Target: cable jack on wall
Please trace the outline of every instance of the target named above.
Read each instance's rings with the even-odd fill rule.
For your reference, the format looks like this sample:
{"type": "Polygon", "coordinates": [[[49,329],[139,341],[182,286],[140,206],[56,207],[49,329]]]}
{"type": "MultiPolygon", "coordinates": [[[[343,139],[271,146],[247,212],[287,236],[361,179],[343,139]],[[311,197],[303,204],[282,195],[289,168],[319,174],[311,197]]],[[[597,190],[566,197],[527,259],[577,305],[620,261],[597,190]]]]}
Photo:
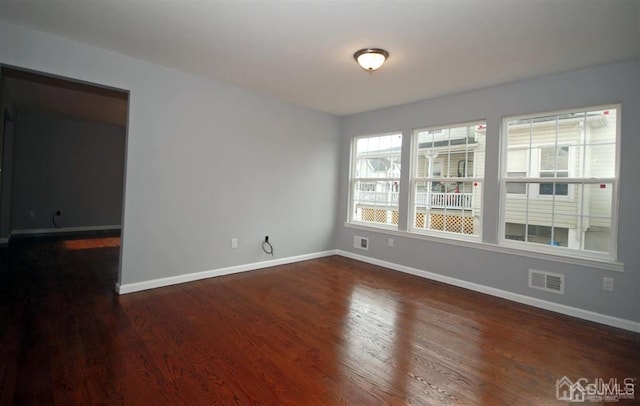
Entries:
{"type": "Polygon", "coordinates": [[[54,212],[52,216],[52,222],[55,228],[60,228],[56,221],[56,217],[61,215],[61,211],[59,210],[58,210],[54,212]]]}
{"type": "Polygon", "coordinates": [[[265,238],[263,242],[262,243],[262,248],[264,252],[268,254],[273,256],[273,247],[271,243],[269,241],[269,237],[267,236],[265,236],[265,238]]]}

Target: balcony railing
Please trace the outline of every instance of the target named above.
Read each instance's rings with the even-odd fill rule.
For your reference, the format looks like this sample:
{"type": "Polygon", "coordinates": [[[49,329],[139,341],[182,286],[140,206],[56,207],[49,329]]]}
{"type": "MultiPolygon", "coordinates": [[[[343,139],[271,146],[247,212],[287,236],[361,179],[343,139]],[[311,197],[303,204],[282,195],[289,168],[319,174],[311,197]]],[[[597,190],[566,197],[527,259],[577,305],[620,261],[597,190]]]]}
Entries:
{"type": "MultiPolygon", "coordinates": [[[[416,193],[416,206],[435,208],[464,209],[472,209],[472,193],[439,193],[434,192],[430,193],[416,193]],[[430,205],[426,205],[430,194],[430,205]]],[[[398,204],[398,192],[378,192],[356,191],[355,200],[356,204],[365,204],[379,206],[389,206],[398,204]]]]}
{"type": "MultiPolygon", "coordinates": [[[[470,209],[472,206],[472,193],[439,193],[431,192],[431,208],[445,208],[466,209],[470,209]]],[[[426,206],[428,193],[418,193],[416,196],[416,206],[426,206]]]]}
{"type": "Polygon", "coordinates": [[[358,203],[362,204],[381,205],[385,206],[394,205],[398,205],[398,200],[399,192],[379,192],[357,191],[354,200],[358,203]]]}

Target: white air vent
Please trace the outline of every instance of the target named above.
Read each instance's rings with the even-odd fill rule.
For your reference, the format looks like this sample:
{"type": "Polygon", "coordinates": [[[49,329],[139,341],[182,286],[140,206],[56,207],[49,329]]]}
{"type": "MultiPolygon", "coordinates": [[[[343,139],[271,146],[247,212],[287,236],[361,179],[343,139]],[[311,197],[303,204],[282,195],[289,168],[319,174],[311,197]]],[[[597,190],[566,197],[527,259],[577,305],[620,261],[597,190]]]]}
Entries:
{"type": "Polygon", "coordinates": [[[564,275],[531,269],[529,269],[529,275],[528,286],[531,288],[543,290],[556,293],[563,294],[564,292],[564,275]]]}
{"type": "Polygon", "coordinates": [[[369,245],[369,241],[367,237],[358,236],[354,236],[354,247],[357,248],[364,250],[368,250],[369,245]]]}

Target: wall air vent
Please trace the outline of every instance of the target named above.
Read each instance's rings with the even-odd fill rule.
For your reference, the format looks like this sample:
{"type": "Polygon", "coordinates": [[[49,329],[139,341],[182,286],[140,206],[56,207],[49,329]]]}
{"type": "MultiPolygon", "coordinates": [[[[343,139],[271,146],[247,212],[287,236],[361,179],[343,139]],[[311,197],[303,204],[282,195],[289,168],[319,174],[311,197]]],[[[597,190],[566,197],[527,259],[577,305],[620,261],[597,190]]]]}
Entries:
{"type": "Polygon", "coordinates": [[[529,269],[528,287],[561,294],[564,294],[564,275],[531,269],[529,269]]]}

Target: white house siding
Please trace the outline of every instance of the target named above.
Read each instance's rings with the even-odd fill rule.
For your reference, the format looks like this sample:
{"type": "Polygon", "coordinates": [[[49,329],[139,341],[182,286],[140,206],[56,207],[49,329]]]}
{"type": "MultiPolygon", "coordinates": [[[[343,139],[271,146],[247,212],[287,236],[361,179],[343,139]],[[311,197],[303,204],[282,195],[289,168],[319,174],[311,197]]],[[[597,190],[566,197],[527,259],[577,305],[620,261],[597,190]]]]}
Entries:
{"type": "MultiPolygon", "coordinates": [[[[579,193],[574,186],[570,186],[568,196],[539,196],[538,194],[539,184],[529,184],[528,195],[508,195],[506,201],[505,222],[522,224],[526,222],[530,224],[568,228],[577,228],[576,216],[579,199],[579,193]],[[554,210],[557,216],[553,219],[549,214],[554,210]]],[[[533,138],[536,142],[531,144],[531,148],[527,163],[529,177],[538,177],[540,147],[552,147],[556,145],[556,128],[555,121],[550,122],[534,123],[533,128],[533,138]]],[[[558,135],[557,146],[580,144],[580,129],[576,120],[563,120],[559,126],[558,135]]],[[[516,129],[512,126],[509,131],[508,148],[513,149],[528,148],[531,138],[531,127],[527,124],[523,124],[516,129]]],[[[571,147],[569,175],[573,176],[579,169],[581,160],[579,156],[580,152],[571,147]]]]}
{"type": "MultiPolygon", "coordinates": [[[[586,249],[607,250],[611,216],[613,184],[579,185],[569,185],[568,196],[538,196],[539,184],[529,184],[528,195],[508,194],[506,201],[505,222],[510,223],[549,226],[568,228],[570,232],[570,246],[579,247],[581,234],[585,233],[583,242],[586,249]],[[555,215],[551,217],[552,208],[555,215]]],[[[558,139],[556,140],[556,120],[533,124],[533,138],[530,125],[526,124],[511,127],[508,145],[509,149],[527,149],[532,138],[534,140],[528,153],[527,172],[529,177],[539,177],[541,147],[569,145],[569,177],[613,177],[612,163],[615,158],[615,111],[610,111],[608,116],[601,115],[594,117],[565,119],[559,121],[557,129],[558,139]]]]}
{"type": "MultiPolygon", "coordinates": [[[[615,151],[616,136],[615,127],[616,120],[615,111],[611,110],[609,115],[601,118],[589,121],[587,128],[587,138],[590,145],[586,149],[586,156],[589,163],[589,172],[584,174],[587,177],[615,177],[614,173],[615,151]]],[[[588,186],[585,191],[585,199],[590,202],[589,213],[591,217],[590,222],[590,226],[597,227],[610,227],[611,207],[611,202],[613,190],[612,185],[604,185],[604,189],[597,185],[588,186]]]]}
{"type": "Polygon", "coordinates": [[[527,212],[527,199],[517,199],[513,198],[508,200],[508,209],[505,213],[505,221],[509,223],[515,223],[522,224],[526,223],[535,225],[561,227],[566,228],[577,228],[578,221],[575,210],[576,203],[572,201],[566,202],[556,201],[554,208],[556,216],[550,216],[552,205],[551,199],[547,202],[539,202],[539,199],[529,199],[529,208],[527,212]],[[546,205],[546,210],[543,209],[546,205]]]}

